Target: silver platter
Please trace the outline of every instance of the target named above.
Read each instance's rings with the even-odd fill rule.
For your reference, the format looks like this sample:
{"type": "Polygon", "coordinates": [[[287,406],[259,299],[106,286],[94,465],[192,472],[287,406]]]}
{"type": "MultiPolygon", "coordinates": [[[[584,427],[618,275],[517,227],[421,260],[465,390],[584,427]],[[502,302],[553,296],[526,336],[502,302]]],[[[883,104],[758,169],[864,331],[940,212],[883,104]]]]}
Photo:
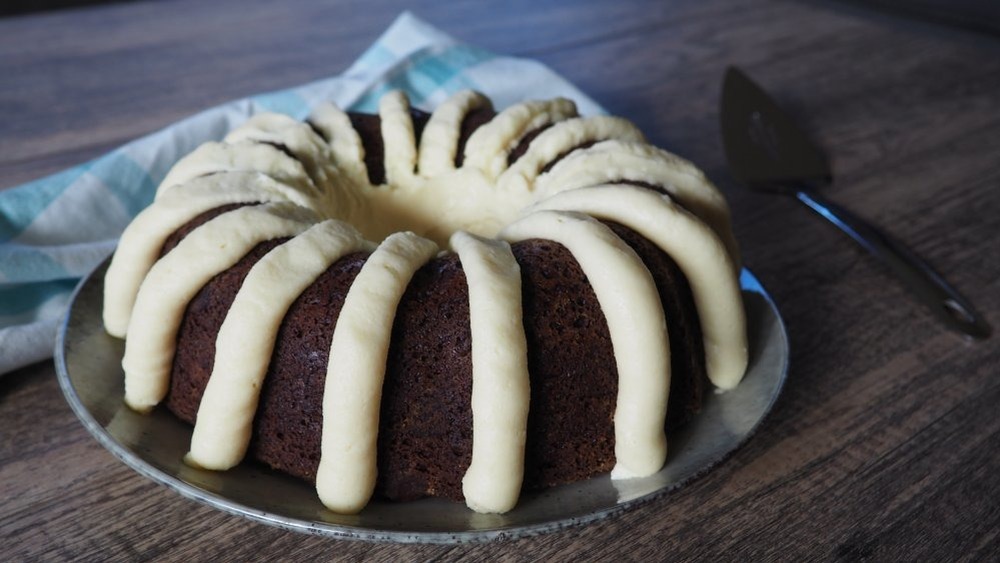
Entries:
{"type": "Polygon", "coordinates": [[[190,443],[191,428],[160,407],[148,415],[139,415],[124,406],[121,361],[125,343],[104,333],[101,317],[105,262],[79,284],[56,344],[55,359],[59,382],[68,402],[89,432],[108,450],[139,473],[172,488],[184,496],[228,512],[287,529],[342,538],[376,541],[438,543],[478,542],[535,535],[604,519],[682,486],[724,460],[751,436],[777,399],[785,380],[789,353],[787,334],[775,305],[757,279],[745,269],[741,277],[750,334],[750,368],[743,382],[731,392],[707,395],[703,410],[685,430],[670,436],[670,454],[663,470],[647,478],[615,482],[604,476],[523,496],[516,508],[505,515],[476,514],[460,503],[432,499],[403,503],[373,501],[357,516],[338,515],[324,508],[310,485],[249,462],[223,473],[192,469],[181,461],[190,443]]]}

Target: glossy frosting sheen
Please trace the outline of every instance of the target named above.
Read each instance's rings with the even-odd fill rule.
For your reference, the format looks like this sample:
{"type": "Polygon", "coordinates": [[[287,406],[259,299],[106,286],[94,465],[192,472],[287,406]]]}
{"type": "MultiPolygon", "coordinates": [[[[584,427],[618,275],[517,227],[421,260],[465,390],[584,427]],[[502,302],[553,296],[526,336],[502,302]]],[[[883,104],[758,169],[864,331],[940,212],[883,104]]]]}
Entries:
{"type": "Polygon", "coordinates": [[[124,360],[127,404],[141,412],[155,407],[167,393],[177,330],[190,300],[207,281],[235,263],[259,242],[291,236],[252,266],[218,334],[214,366],[200,406],[187,462],[210,469],[230,469],[244,457],[271,351],[287,308],[326,268],[351,252],[374,249],[350,288],[333,333],[323,406],[323,435],[317,482],[318,496],[330,510],[351,514],[363,508],[375,490],[379,405],[395,311],[414,272],[445,248],[457,253],[468,281],[472,343],[473,457],[462,484],[468,506],[479,512],[505,512],[516,505],[522,482],[529,393],[527,347],[521,315],[521,275],[508,243],[535,238],[552,240],[568,248],[590,281],[607,320],[620,376],[615,419],[615,479],[646,476],[662,469],[667,450],[664,428],[670,379],[670,354],[664,311],[651,275],[635,252],[598,219],[614,221],[634,230],[671,255],[689,280],[703,331],[709,379],[721,389],[730,389],[740,381],[747,363],[745,323],[738,281],[739,262],[725,201],[697,168],[676,156],[646,144],[640,131],[625,120],[604,116],[580,118],[569,100],[522,103],[503,110],[469,137],[460,168],[455,165],[462,122],[470,112],[490,105],[483,95],[467,91],[456,94],[432,113],[418,145],[407,98],[399,92],[388,93],[379,104],[387,184],[372,186],[364,162],[364,146],[346,113],[326,103],[304,124],[278,114],[258,114],[219,143],[207,143],[177,163],[160,186],[154,203],[127,228],[107,274],[104,317],[108,333],[127,338],[124,360]],[[251,204],[221,214],[197,227],[161,259],[160,251],[170,234],[203,212],[232,203],[251,204]],[[509,164],[509,154],[528,133],[538,133],[521,157],[509,164]],[[658,187],[622,186],[623,181],[658,187]]]}

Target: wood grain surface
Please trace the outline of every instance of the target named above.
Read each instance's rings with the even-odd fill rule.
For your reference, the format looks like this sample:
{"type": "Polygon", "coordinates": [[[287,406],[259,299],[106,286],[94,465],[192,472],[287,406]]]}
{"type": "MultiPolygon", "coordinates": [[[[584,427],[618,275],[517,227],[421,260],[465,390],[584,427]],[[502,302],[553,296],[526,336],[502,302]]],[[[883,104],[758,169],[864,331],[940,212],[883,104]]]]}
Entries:
{"type": "MultiPolygon", "coordinates": [[[[877,560],[996,560],[1000,555],[1000,367],[999,337],[973,343],[943,329],[878,264],[792,199],[745,192],[726,173],[717,124],[719,87],[726,64],[739,64],[788,105],[831,154],[836,178],[827,195],[887,229],[921,254],[971,299],[994,327],[1000,327],[1000,43],[991,38],[819,1],[672,0],[667,2],[415,2],[405,7],[461,39],[496,52],[538,58],[571,80],[613,112],[638,122],[652,140],[699,163],[729,196],[746,262],[773,293],[787,324],[793,350],[787,388],[758,434],[726,463],[683,489],[601,523],[527,539],[468,546],[406,546],[339,541],[270,528],[192,502],[130,471],[89,436],[62,398],[51,361],[0,377],[0,559],[8,561],[62,560],[452,560],[877,560]]],[[[122,143],[215,104],[336,74],[354,60],[405,6],[395,1],[292,4],[225,0],[126,3],[0,19],[0,187],[10,187],[93,158],[122,143]]]]}

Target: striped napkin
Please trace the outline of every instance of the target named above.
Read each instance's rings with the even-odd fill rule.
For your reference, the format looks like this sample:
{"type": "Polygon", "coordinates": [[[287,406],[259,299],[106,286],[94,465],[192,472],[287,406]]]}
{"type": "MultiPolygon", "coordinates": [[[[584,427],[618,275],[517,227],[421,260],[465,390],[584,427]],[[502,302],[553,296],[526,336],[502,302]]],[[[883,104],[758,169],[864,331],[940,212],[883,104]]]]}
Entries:
{"type": "Polygon", "coordinates": [[[476,89],[490,96],[499,109],[523,100],[563,96],[575,100],[582,114],[603,113],[597,104],[551,70],[534,61],[500,56],[460,43],[409,13],[402,13],[387,30],[344,74],[286,90],[262,94],[215,107],[130,143],[99,158],[48,177],[0,192],[0,374],[52,357],[56,331],[63,318],[76,283],[114,250],[119,235],[132,218],[152,201],[156,187],[174,162],[206,141],[218,139],[256,113],[275,110],[302,119],[320,102],[330,100],[343,108],[376,113],[378,99],[387,91],[398,88],[408,93],[414,106],[430,110],[458,90],[476,89]]]}

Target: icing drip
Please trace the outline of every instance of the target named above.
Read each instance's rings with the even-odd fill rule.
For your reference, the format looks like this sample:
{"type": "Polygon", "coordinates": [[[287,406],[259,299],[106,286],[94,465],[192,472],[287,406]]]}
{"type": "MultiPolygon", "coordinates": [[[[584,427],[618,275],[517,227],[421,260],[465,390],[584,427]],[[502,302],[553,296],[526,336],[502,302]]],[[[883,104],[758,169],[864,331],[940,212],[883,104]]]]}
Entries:
{"type": "Polygon", "coordinates": [[[157,200],[175,188],[199,177],[220,172],[243,171],[255,171],[265,175],[279,183],[294,187],[299,193],[318,195],[318,191],[301,163],[272,145],[248,141],[243,141],[233,144],[211,142],[202,145],[178,162],[169,172],[158,188],[156,196],[157,200]]]}
{"type": "Polygon", "coordinates": [[[536,205],[535,209],[571,210],[618,222],[631,228],[658,246],[674,259],[690,283],[704,338],[707,372],[712,383],[722,389],[731,389],[737,385],[745,372],[748,360],[744,310],[739,282],[732,273],[736,268],[718,237],[706,226],[665,196],[638,187],[613,185],[564,191],[536,205]]]}
{"type": "Polygon", "coordinates": [[[553,211],[536,211],[502,230],[500,237],[510,242],[538,238],[555,241],[571,252],[590,282],[606,317],[619,375],[619,388],[614,419],[616,464],[611,478],[627,478],[651,475],[661,469],[666,458],[667,448],[664,428],[670,381],[669,343],[663,309],[652,276],[636,253],[607,227],[591,217],[577,213],[553,211]]]}
{"type": "Polygon", "coordinates": [[[543,126],[562,121],[576,116],[576,105],[570,100],[559,98],[551,101],[527,102],[507,108],[473,133],[467,141],[463,163],[465,167],[479,168],[490,178],[497,178],[507,167],[508,153],[513,150],[524,135],[543,126]]]}
{"type": "Polygon", "coordinates": [[[337,513],[357,513],[366,505],[374,490],[377,472],[376,459],[378,426],[381,391],[395,310],[414,272],[437,253],[439,247],[431,241],[407,232],[389,235],[367,260],[350,288],[334,330],[323,398],[323,418],[321,456],[316,478],[317,491],[323,504],[337,513]]]}
{"type": "Polygon", "coordinates": [[[282,320],[291,304],[322,273],[338,260],[349,253],[370,249],[372,245],[363,239],[352,226],[338,221],[328,220],[314,225],[300,235],[273,249],[257,262],[246,277],[218,333],[213,369],[199,408],[190,451],[186,460],[193,465],[216,470],[230,469],[242,460],[249,444],[259,396],[282,320]]]}
{"type": "Polygon", "coordinates": [[[607,140],[586,148],[576,150],[557,162],[550,171],[537,177],[534,189],[541,194],[550,195],[564,190],[622,181],[640,182],[661,187],[676,201],[711,227],[725,244],[736,266],[739,262],[738,246],[732,232],[729,206],[722,195],[697,167],[678,156],[648,144],[615,140],[607,140]]]}
{"type": "Polygon", "coordinates": [[[296,194],[287,187],[258,172],[238,172],[197,178],[183,185],[177,186],[140,213],[124,231],[106,277],[104,295],[103,319],[106,331],[113,336],[125,338],[135,300],[143,280],[158,258],[164,243],[171,234],[199,214],[223,205],[241,203],[295,201],[296,194]]]}
{"type": "Polygon", "coordinates": [[[307,125],[286,115],[273,113],[262,113],[253,116],[244,124],[230,132],[224,139],[225,143],[233,144],[246,140],[262,143],[271,143],[288,150],[294,157],[300,161],[318,190],[317,196],[329,194],[331,182],[326,173],[327,164],[331,161],[330,149],[326,143],[307,125]]]}
{"type": "Polygon", "coordinates": [[[478,92],[463,91],[454,95],[436,109],[427,123],[421,138],[419,160],[419,173],[426,177],[434,177],[454,171],[462,123],[467,114],[478,109],[491,106],[490,100],[478,92]]]}
{"type": "Polygon", "coordinates": [[[469,291],[472,344],[473,386],[472,390],[473,442],[472,460],[463,480],[463,491],[468,506],[478,512],[505,512],[513,508],[517,502],[523,479],[527,421],[530,392],[528,373],[526,340],[522,319],[520,270],[508,243],[479,238],[464,232],[459,232],[451,237],[451,247],[458,255],[467,278],[469,291]]]}
{"type": "Polygon", "coordinates": [[[605,116],[569,119],[540,133],[530,144],[527,152],[508,169],[499,176],[497,183],[499,191],[511,193],[531,190],[536,179],[546,165],[574,148],[592,142],[613,139],[635,142],[643,142],[644,138],[641,132],[633,125],[624,119],[605,116]]]}
{"type": "Polygon", "coordinates": [[[349,116],[331,103],[322,103],[308,119],[326,138],[330,147],[334,166],[341,172],[356,186],[369,185],[368,172],[364,162],[364,148],[361,138],[350,122],[349,116]]]}
{"type": "Polygon", "coordinates": [[[304,208],[285,202],[240,208],[221,215],[194,230],[151,268],[137,295],[129,326],[129,335],[122,363],[125,374],[125,400],[130,407],[141,412],[148,411],[162,400],[167,393],[177,331],[188,302],[215,275],[233,265],[257,244],[267,240],[294,235],[307,228],[317,216],[304,208]]]}
{"type": "Polygon", "coordinates": [[[379,108],[381,132],[384,145],[384,157],[386,183],[397,189],[411,187],[413,184],[417,159],[417,149],[415,145],[415,136],[408,98],[401,92],[395,91],[386,94],[381,98],[379,108]]]}

